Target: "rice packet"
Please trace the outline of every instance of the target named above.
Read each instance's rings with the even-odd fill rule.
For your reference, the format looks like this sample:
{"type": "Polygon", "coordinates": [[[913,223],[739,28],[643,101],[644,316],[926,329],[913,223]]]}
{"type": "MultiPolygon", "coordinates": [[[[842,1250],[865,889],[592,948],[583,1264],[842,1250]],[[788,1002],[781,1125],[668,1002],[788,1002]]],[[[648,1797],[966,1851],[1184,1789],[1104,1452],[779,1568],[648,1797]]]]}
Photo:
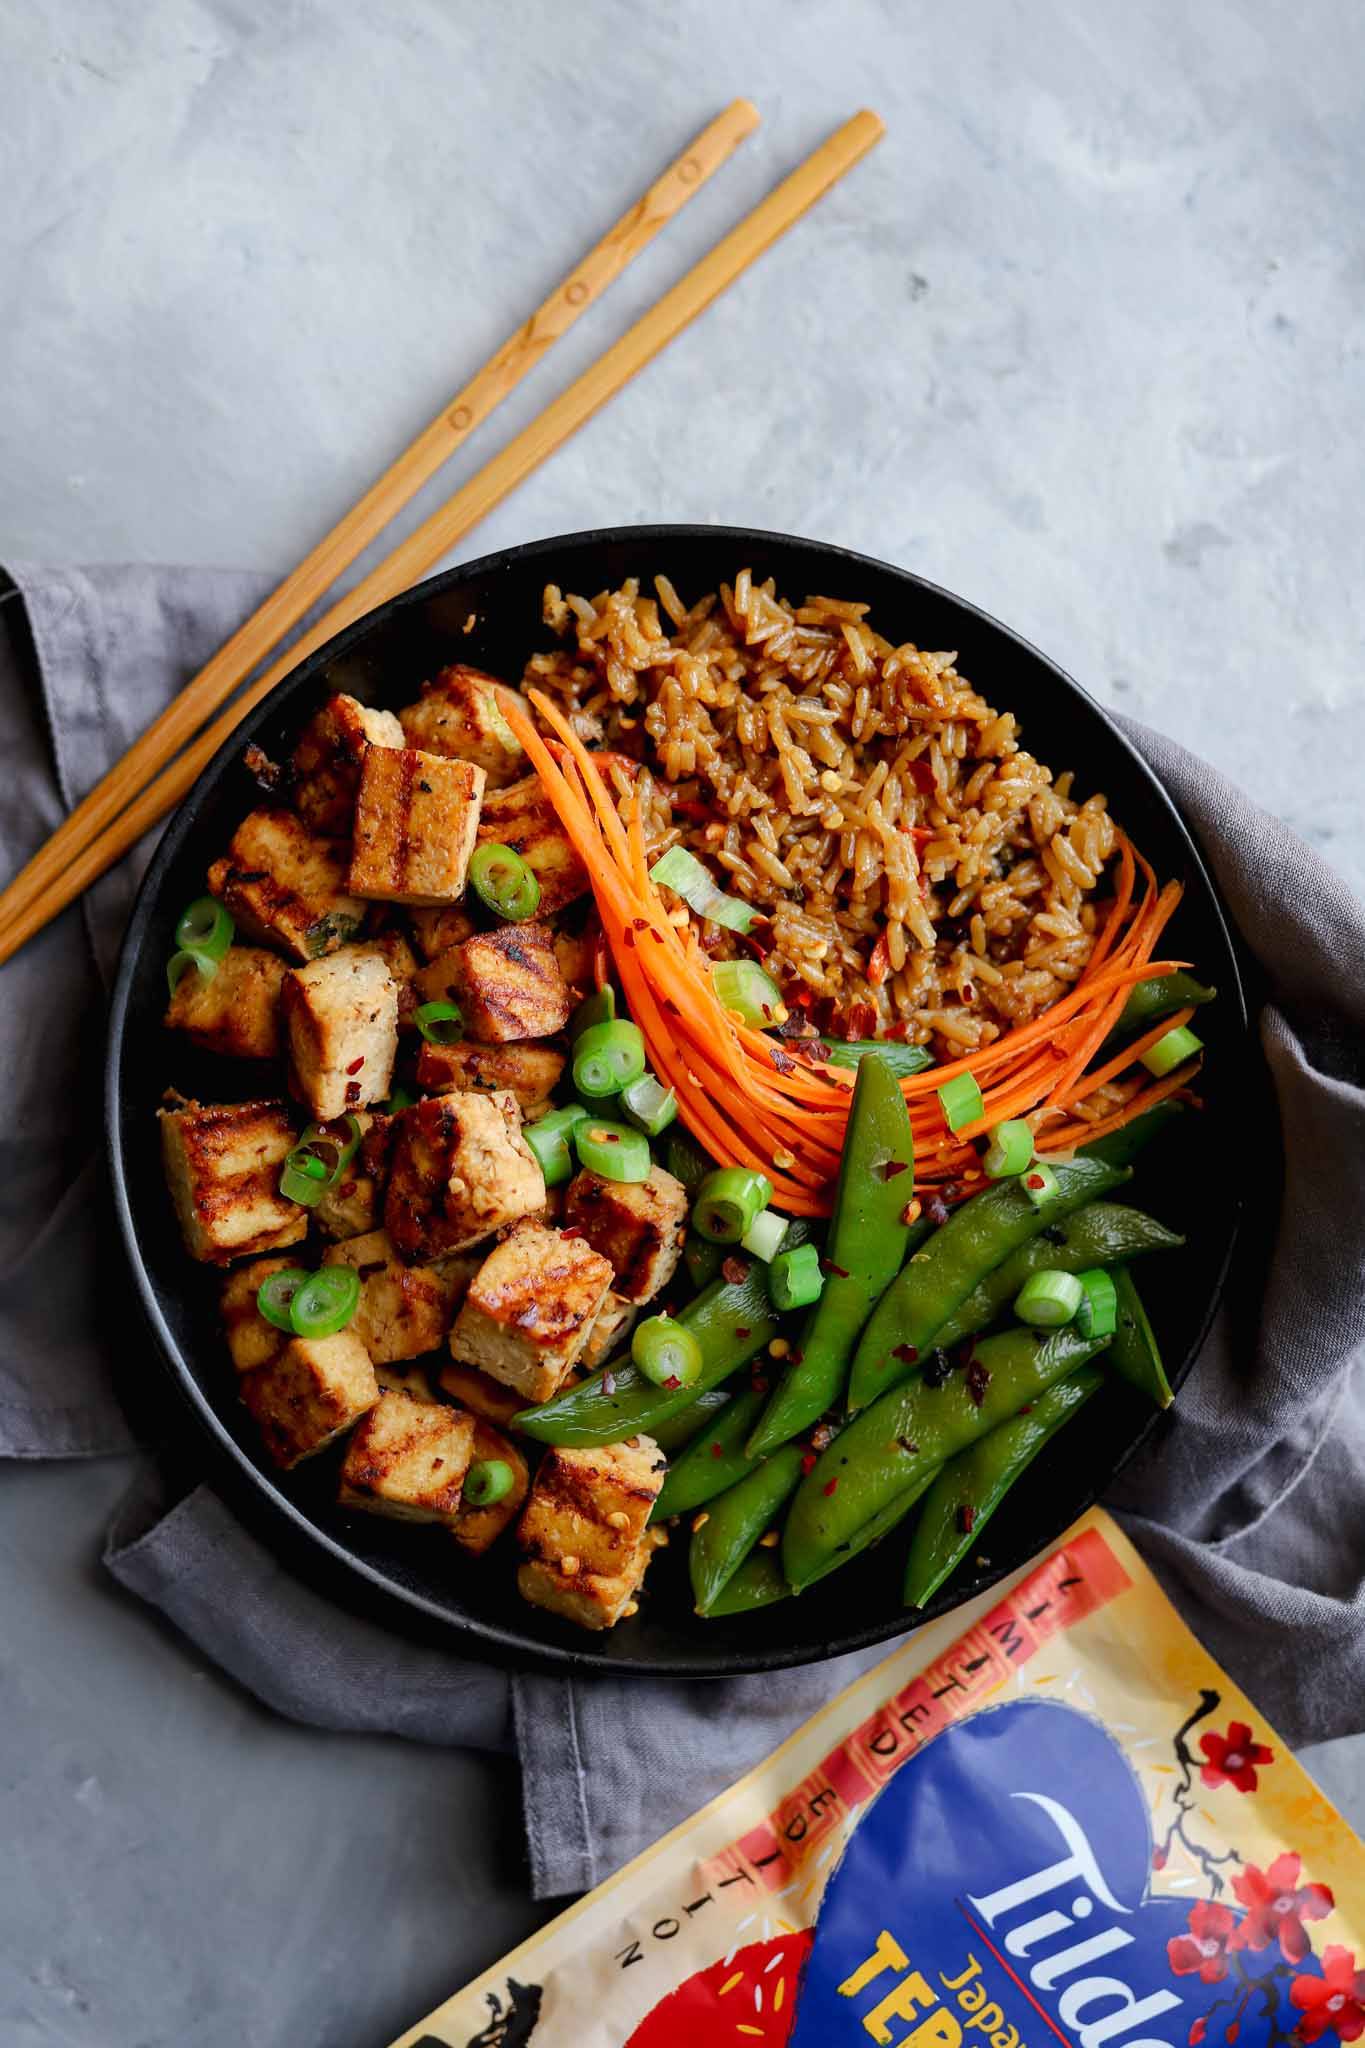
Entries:
{"type": "Polygon", "coordinates": [[[851,2048],[1265,2048],[1336,2048],[1365,2034],[1365,1850],[1271,1729],[1190,1634],[1116,1524],[1094,1509],[1046,1556],[976,1602],[921,1629],[808,1722],[762,1764],[405,2034],[393,2048],[851,2048]]]}

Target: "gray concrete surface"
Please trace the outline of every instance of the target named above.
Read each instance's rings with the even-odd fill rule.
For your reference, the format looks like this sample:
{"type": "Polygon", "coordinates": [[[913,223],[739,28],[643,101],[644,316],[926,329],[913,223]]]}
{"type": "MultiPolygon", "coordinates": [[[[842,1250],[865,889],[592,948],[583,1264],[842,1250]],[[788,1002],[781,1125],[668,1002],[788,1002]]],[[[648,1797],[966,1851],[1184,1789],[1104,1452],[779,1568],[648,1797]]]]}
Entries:
{"type": "MultiPolygon", "coordinates": [[[[874,104],[891,129],[879,153],[472,538],[464,552],[608,520],[729,519],[820,535],[906,563],[988,606],[1056,656],[1091,689],[1205,752],[1363,883],[1359,782],[1365,740],[1359,523],[1365,19],[1347,0],[1303,4],[969,0],[910,8],[888,0],[692,0],[692,4],[266,0],[0,1],[0,559],[150,559],[279,568],[294,560],[697,128],[737,92],[759,100],[765,126],[441,480],[447,490],[512,433],[849,110],[874,104]]],[[[17,2047],[371,2048],[537,1919],[522,1890],[511,1773],[464,1757],[313,1734],[272,1721],[102,1580],[98,1536],[126,1475],[115,1465],[0,1473],[0,1767],[7,1857],[0,1869],[0,2039],[17,2047]]],[[[1352,1741],[1308,1759],[1341,1804],[1365,1822],[1365,1752],[1352,1741]]]]}

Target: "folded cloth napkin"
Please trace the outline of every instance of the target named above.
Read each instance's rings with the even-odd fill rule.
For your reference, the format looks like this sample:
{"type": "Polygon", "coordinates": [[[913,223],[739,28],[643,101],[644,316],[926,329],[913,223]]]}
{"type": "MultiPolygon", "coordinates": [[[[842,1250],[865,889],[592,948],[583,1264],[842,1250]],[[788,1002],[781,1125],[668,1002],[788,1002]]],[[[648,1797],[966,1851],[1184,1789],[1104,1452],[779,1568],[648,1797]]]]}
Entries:
{"type": "MultiPolygon", "coordinates": [[[[1365,1327],[1365,914],[1304,844],[1210,769],[1158,735],[1129,728],[1201,842],[1262,981],[1257,1029],[1282,1119],[1286,1181],[1276,1233],[1249,1251],[1179,1405],[1111,1498],[1205,1642],[1294,1742],[1365,1728],[1365,1519],[1357,1512],[1365,1413],[1351,1370],[1365,1327]]],[[[345,1611],[290,1574],[204,1485],[178,1490],[150,1461],[110,1529],[105,1562],[124,1586],[161,1609],[202,1650],[274,1708],[305,1723],[494,1749],[513,1743],[520,1758],[533,1889],[544,1898],[591,1885],[749,1766],[882,1651],[764,1678],[695,1684],[525,1675],[416,1643],[345,1611]]],[[[5,968],[0,1055],[11,1078],[9,1124],[0,1138],[0,1455],[34,1459],[132,1450],[137,1439],[116,1398],[95,1281],[101,1250],[94,1144],[105,987],[146,848],[5,968]]],[[[9,768],[0,789],[0,873],[9,876],[258,599],[259,586],[243,576],[136,568],[57,572],[22,568],[0,608],[0,739],[9,768]]]]}

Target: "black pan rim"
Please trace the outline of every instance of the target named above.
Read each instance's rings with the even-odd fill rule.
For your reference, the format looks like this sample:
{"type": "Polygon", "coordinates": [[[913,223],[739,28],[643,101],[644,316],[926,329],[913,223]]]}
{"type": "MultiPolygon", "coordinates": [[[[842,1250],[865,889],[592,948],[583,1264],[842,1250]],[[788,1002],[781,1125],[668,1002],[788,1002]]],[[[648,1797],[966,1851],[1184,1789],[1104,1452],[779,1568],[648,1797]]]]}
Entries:
{"type": "MultiPolygon", "coordinates": [[[[390,1622],[435,1629],[451,1646],[509,1652],[535,1666],[630,1677],[717,1678],[791,1668],[891,1642],[913,1631],[902,1610],[822,1645],[773,1646],[751,1653],[720,1648],[685,1658],[652,1654],[648,1662],[621,1661],[589,1646],[537,1639],[522,1629],[451,1609],[380,1570],[314,1521],[239,1444],[199,1386],[165,1318],[139,1247],[123,1158],[120,1105],[126,1021],[133,979],[166,873],[195,821],[203,795],[220,781],[258,727],[268,721],[283,695],[292,694],[401,610],[424,605],[468,581],[562,551],[696,540],[764,550],[808,549],[843,567],[868,570],[934,597],[1020,649],[1083,703],[1126,757],[1131,773],[1163,811],[1206,898],[1232,973],[1219,987],[1239,1040],[1247,1038],[1247,1011],[1235,944],[1221,897],[1188,825],[1164,786],[1104,706],[1047,654],[978,605],[902,566],[818,539],[726,524],[650,523],[581,530],[532,540],[457,564],[366,613],[298,664],[252,711],[205,768],[170,820],[146,870],[131,911],[110,1001],[105,1071],[105,1146],[115,1219],[139,1303],[156,1343],[157,1354],[218,1466],[249,1491],[293,1549],[355,1582],[357,1595],[387,1611],[390,1622]]],[[[1229,1203],[1229,1236],[1194,1339],[1171,1379],[1177,1390],[1194,1363],[1221,1304],[1241,1225],[1245,1196],[1238,1185],[1229,1203]]],[[[1043,1551],[1088,1509],[1149,1438],[1162,1417],[1154,1410],[1119,1457],[1079,1502],[1073,1499],[1039,1547],[1043,1551]]],[[[974,1585],[966,1601],[1013,1574],[1025,1560],[1013,1557],[974,1585]]]]}

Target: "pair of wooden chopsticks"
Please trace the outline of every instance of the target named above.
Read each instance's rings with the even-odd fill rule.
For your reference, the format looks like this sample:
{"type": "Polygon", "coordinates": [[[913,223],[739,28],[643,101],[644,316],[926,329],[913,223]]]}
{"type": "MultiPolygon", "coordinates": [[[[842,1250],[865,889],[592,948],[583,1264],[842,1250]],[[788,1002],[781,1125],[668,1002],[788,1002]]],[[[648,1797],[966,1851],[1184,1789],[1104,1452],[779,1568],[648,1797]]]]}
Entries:
{"type": "Polygon", "coordinates": [[[335,527],[203,668],[70,815],[0,896],[0,964],[9,958],[124,854],[185,795],[204,766],[252,707],[304,658],[366,612],[409,587],[628,382],[875,145],[885,130],[875,113],[861,111],[836,131],[529,425],[258,676],[252,672],[428,479],[759,123],[753,104],[738,99],[708,127],[335,527]]]}

